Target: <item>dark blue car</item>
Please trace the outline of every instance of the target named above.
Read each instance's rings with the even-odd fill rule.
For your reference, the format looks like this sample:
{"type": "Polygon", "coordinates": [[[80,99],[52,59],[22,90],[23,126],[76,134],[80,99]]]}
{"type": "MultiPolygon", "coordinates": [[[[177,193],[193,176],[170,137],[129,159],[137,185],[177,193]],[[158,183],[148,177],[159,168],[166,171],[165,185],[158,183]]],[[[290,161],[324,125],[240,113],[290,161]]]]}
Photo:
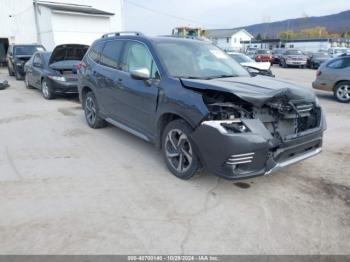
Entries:
{"type": "Polygon", "coordinates": [[[108,122],[158,146],[162,151],[169,170],[176,176],[182,179],[190,179],[201,166],[210,172],[228,179],[239,179],[268,174],[278,169],[316,155],[321,152],[323,133],[326,126],[323,114],[317,99],[312,91],[284,81],[264,76],[252,75],[223,51],[211,44],[203,41],[165,37],[146,37],[141,33],[110,33],[95,41],[85,56],[78,72],[78,89],[88,125],[93,128],[101,128],[108,122]]]}
{"type": "Polygon", "coordinates": [[[57,94],[78,94],[77,83],[77,67],[88,49],[88,46],[84,45],[70,44],[68,45],[60,45],[55,48],[52,53],[50,52],[38,52],[34,53],[30,60],[25,65],[25,83],[27,88],[35,87],[41,90],[44,98],[49,100],[54,99],[57,94]]]}

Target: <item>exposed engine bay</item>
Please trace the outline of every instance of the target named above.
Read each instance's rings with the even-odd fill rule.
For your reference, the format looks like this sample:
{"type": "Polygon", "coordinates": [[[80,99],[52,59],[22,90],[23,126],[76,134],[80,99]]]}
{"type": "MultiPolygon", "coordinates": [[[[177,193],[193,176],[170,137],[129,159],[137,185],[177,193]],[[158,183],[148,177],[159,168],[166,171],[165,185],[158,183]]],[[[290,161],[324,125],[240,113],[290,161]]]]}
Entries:
{"type": "MultiPolygon", "coordinates": [[[[255,106],[242,100],[234,95],[229,93],[211,91],[203,92],[203,100],[207,106],[209,111],[208,120],[224,120],[247,119],[259,119],[269,131],[274,139],[282,142],[302,132],[318,127],[320,123],[320,118],[321,112],[315,103],[309,103],[302,101],[291,101],[285,96],[281,96],[273,98],[260,107],[255,106]]],[[[230,125],[223,123],[222,125],[226,128],[230,129],[230,125]]],[[[240,128],[239,131],[247,131],[240,128]]]]}

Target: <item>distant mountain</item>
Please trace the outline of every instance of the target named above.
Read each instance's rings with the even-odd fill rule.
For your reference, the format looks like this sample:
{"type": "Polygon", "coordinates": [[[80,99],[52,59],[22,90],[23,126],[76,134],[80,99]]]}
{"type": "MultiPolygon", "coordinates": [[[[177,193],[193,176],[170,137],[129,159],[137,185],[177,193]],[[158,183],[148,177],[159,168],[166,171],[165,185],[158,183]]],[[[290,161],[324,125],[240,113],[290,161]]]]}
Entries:
{"type": "Polygon", "coordinates": [[[283,31],[292,30],[296,32],[306,28],[311,28],[320,26],[326,28],[328,32],[333,33],[341,33],[346,31],[350,31],[350,10],[339,13],[325,16],[313,17],[306,17],[294,19],[290,19],[276,22],[256,24],[248,26],[236,28],[234,29],[245,29],[249,32],[255,36],[257,36],[259,33],[264,36],[266,35],[270,37],[277,37],[279,33],[283,31]]]}

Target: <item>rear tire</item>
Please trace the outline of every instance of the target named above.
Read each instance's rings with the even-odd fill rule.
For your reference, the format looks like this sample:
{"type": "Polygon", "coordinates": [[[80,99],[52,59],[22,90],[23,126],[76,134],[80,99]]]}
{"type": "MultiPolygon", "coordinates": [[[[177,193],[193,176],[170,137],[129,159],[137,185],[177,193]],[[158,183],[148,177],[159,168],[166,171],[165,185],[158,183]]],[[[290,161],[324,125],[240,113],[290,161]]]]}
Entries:
{"type": "Polygon", "coordinates": [[[200,163],[197,155],[195,151],[194,144],[191,138],[192,128],[183,120],[179,119],[171,122],[166,126],[163,133],[162,142],[162,152],[167,166],[170,171],[177,177],[184,180],[188,180],[192,178],[196,173],[200,167],[200,163]]]}
{"type": "Polygon", "coordinates": [[[84,98],[83,105],[86,120],[88,124],[91,128],[96,129],[102,128],[106,126],[106,121],[99,116],[99,109],[96,98],[93,92],[88,92],[84,98]]]}
{"type": "Polygon", "coordinates": [[[14,76],[13,70],[12,72],[8,66],[8,72],[9,76],[14,76]]]}
{"type": "Polygon", "coordinates": [[[350,101],[350,83],[349,81],[345,81],[337,84],[334,91],[334,95],[337,100],[342,103],[349,103],[350,101]]]}
{"type": "Polygon", "coordinates": [[[43,79],[41,83],[41,89],[43,97],[48,100],[51,100],[55,98],[55,94],[54,93],[50,87],[46,79],[43,79]]]}

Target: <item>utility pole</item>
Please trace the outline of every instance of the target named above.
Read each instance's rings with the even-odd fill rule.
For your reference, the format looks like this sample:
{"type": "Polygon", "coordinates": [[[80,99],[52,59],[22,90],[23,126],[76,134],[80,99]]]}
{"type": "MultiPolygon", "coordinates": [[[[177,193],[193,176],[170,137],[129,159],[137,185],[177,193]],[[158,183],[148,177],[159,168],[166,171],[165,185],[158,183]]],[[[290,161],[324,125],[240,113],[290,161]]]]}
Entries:
{"type": "Polygon", "coordinates": [[[37,34],[37,43],[40,44],[41,44],[40,25],[39,27],[38,16],[38,5],[37,0],[34,0],[34,11],[35,19],[35,23],[37,34]]]}

